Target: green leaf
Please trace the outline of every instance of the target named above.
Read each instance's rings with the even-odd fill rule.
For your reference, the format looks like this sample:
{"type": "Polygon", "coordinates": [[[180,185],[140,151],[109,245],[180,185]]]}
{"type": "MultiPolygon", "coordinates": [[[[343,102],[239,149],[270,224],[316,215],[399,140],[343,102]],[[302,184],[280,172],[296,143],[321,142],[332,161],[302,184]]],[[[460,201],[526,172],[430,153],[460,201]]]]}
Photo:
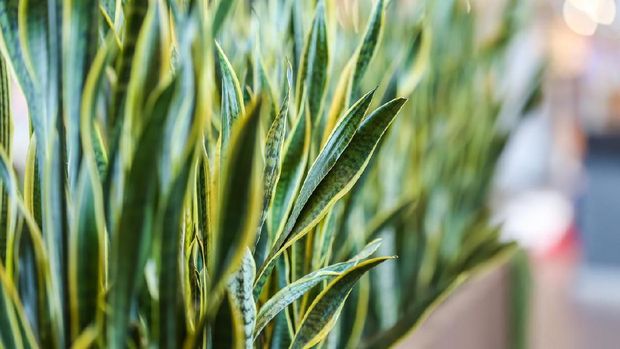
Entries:
{"type": "Polygon", "coordinates": [[[242,315],[240,311],[235,305],[232,294],[231,296],[229,292],[226,292],[225,296],[219,307],[211,328],[212,334],[212,348],[223,348],[240,349],[245,348],[245,343],[240,339],[244,338],[244,328],[242,315]]]}
{"type": "MultiPolygon", "coordinates": [[[[416,199],[412,197],[408,197],[400,202],[393,207],[378,214],[368,222],[364,236],[366,241],[376,239],[383,229],[385,228],[411,209],[415,205],[416,199]]],[[[345,244],[339,249],[338,258],[342,258],[346,257],[352,246],[349,244],[350,240],[345,240],[345,244]]]]}
{"type": "Polygon", "coordinates": [[[222,81],[221,97],[222,99],[221,103],[222,139],[222,149],[225,150],[228,144],[233,126],[237,118],[245,113],[245,108],[239,82],[235,73],[228,59],[219,44],[216,41],[217,63],[222,81]]]}
{"type": "MultiPolygon", "coordinates": [[[[5,152],[11,161],[11,150],[13,130],[13,122],[11,112],[9,79],[7,67],[4,58],[0,57],[0,146],[5,152]]],[[[11,233],[9,224],[10,214],[11,216],[7,191],[2,187],[0,187],[0,261],[6,265],[8,264],[6,259],[7,253],[7,242],[11,233]]]]}
{"type": "Polygon", "coordinates": [[[98,38],[98,28],[96,24],[98,20],[99,8],[97,0],[85,0],[83,1],[70,1],[65,3],[62,19],[62,44],[63,48],[62,71],[63,78],[62,87],[63,116],[67,131],[68,173],[70,188],[74,187],[77,181],[81,154],[80,133],[80,117],[82,93],[89,68],[95,55],[98,38]]]}
{"type": "Polygon", "coordinates": [[[71,339],[76,339],[82,331],[97,321],[101,321],[103,316],[100,305],[104,295],[103,289],[99,287],[104,281],[104,263],[105,221],[100,183],[95,163],[91,159],[84,160],[76,192],[76,206],[77,213],[71,226],[69,248],[69,286],[71,310],[71,339]],[[88,160],[90,164],[84,163],[88,160]]]}
{"type": "Polygon", "coordinates": [[[214,12],[214,17],[212,23],[212,34],[215,38],[221,29],[224,22],[234,6],[237,0],[218,0],[217,3],[217,7],[214,12]]]}
{"type": "Polygon", "coordinates": [[[320,115],[327,82],[327,74],[329,62],[329,49],[327,31],[325,20],[325,8],[324,1],[320,0],[317,6],[311,30],[307,37],[305,47],[301,58],[300,69],[297,78],[297,87],[296,91],[297,103],[297,110],[299,110],[302,96],[306,96],[309,108],[307,108],[314,126],[320,115]]]}
{"type": "Polygon", "coordinates": [[[181,173],[173,179],[169,192],[165,194],[162,200],[164,204],[158,216],[163,217],[161,224],[160,268],[159,281],[159,318],[160,324],[159,343],[160,347],[177,347],[181,344],[181,340],[184,336],[185,326],[185,313],[182,309],[182,300],[185,295],[181,292],[179,263],[181,248],[181,219],[183,211],[183,203],[189,178],[189,171],[191,167],[188,162],[181,173]]]}
{"type": "Polygon", "coordinates": [[[276,184],[279,179],[281,171],[280,162],[282,149],[284,144],[290,93],[292,81],[292,74],[290,65],[287,74],[288,88],[278,115],[274,119],[268,132],[265,147],[265,164],[263,178],[264,182],[263,203],[259,225],[257,232],[257,249],[260,249],[258,255],[264,255],[267,244],[268,236],[262,236],[263,227],[267,218],[267,214],[274,192],[276,184]],[[261,244],[261,237],[263,240],[261,244]]]}
{"type": "Polygon", "coordinates": [[[349,96],[349,101],[355,100],[358,98],[361,81],[364,76],[369,65],[377,49],[383,29],[383,24],[385,20],[385,16],[386,0],[378,0],[375,5],[362,42],[357,51],[355,67],[353,72],[349,96]]]}
{"type": "Polygon", "coordinates": [[[248,349],[253,347],[253,333],[256,320],[256,306],[252,292],[253,281],[255,276],[256,268],[254,263],[254,259],[250,251],[246,249],[246,253],[244,254],[240,269],[232,276],[228,286],[231,297],[234,304],[241,315],[243,330],[243,336],[236,339],[243,342],[243,347],[248,349]]]}
{"type": "Polygon", "coordinates": [[[53,344],[58,342],[62,335],[62,328],[58,319],[60,312],[60,307],[58,289],[52,287],[52,281],[51,276],[52,270],[40,229],[19,194],[17,186],[18,182],[12,170],[11,164],[4,150],[0,148],[0,179],[9,196],[9,200],[24,220],[29,236],[29,240],[32,244],[37,272],[38,272],[37,279],[38,286],[37,293],[40,310],[44,315],[39,320],[39,329],[40,339],[42,343],[46,343],[53,344]]]}
{"type": "Polygon", "coordinates": [[[260,212],[261,186],[261,172],[259,168],[260,157],[257,150],[260,101],[253,101],[244,116],[240,118],[233,129],[230,142],[223,166],[219,212],[219,226],[216,237],[215,250],[209,252],[216,254],[215,264],[211,269],[211,278],[218,283],[215,287],[217,291],[228,280],[228,276],[236,271],[240,266],[246,247],[252,243],[255,234],[260,212]]]}
{"type": "MultiPolygon", "coordinates": [[[[345,116],[336,127],[328,141],[309,170],[289,217],[283,231],[276,230],[277,241],[274,245],[274,249],[278,249],[286,239],[301,211],[312,193],[318,185],[332,168],[353,137],[355,132],[366,112],[374,94],[373,90],[360,99],[355,105],[351,107],[345,116]]],[[[267,260],[273,257],[273,248],[267,260]]]]}
{"type": "MultiPolygon", "coordinates": [[[[339,151],[341,155],[333,167],[321,163],[321,154],[316,160],[308,175],[295,206],[301,212],[297,213],[295,209],[289,218],[285,232],[280,236],[267,260],[259,272],[255,286],[255,295],[261,289],[273,266],[273,261],[285,250],[295,242],[300,239],[321,220],[332,206],[351,189],[363,172],[371,158],[378,143],[396,115],[407,99],[396,99],[381,106],[367,117],[354,135],[346,148],[339,151]],[[312,174],[316,166],[321,169],[327,167],[332,169],[327,173],[318,170],[316,174],[312,174]],[[307,190],[311,193],[306,200],[304,189],[306,185],[314,190],[307,190]]],[[[333,130],[335,135],[339,135],[340,125],[333,130]]],[[[329,149],[332,142],[328,142],[323,150],[329,149]]],[[[330,158],[329,154],[324,158],[330,158]]],[[[333,152],[328,150],[328,154],[333,152]]],[[[342,121],[346,122],[347,118],[342,121]]]]}
{"type": "Polygon", "coordinates": [[[363,260],[367,258],[375,252],[379,246],[381,240],[375,240],[367,245],[361,252],[348,261],[335,264],[318,270],[311,273],[284,287],[268,300],[261,308],[258,314],[254,334],[255,339],[270,321],[276,317],[280,312],[315,286],[321,282],[340,275],[343,272],[353,267],[363,260]]]}
{"type": "Polygon", "coordinates": [[[29,324],[23,307],[19,300],[19,296],[7,273],[4,268],[2,263],[0,263],[0,327],[3,331],[0,331],[0,344],[7,345],[7,347],[24,348],[37,348],[38,346],[32,329],[29,324]]]}
{"type": "MultiPolygon", "coordinates": [[[[122,50],[115,69],[117,77],[117,81],[112,100],[112,108],[108,116],[108,130],[111,134],[111,138],[117,137],[120,130],[122,119],[120,116],[124,111],[128,86],[132,73],[137,44],[142,26],[146,19],[149,0],[128,0],[125,4],[123,14],[124,18],[122,50]]],[[[143,64],[138,59],[136,63],[143,64]]],[[[114,149],[116,148],[113,144],[110,148],[114,149]]],[[[138,55],[142,53],[138,49],[138,55]]],[[[156,34],[153,30],[151,34],[156,34]]]]}
{"type": "Polygon", "coordinates": [[[22,48],[20,41],[19,34],[18,14],[19,0],[9,0],[5,1],[0,1],[0,34],[7,54],[5,63],[11,67],[20,86],[28,102],[29,113],[36,116],[40,109],[37,98],[38,98],[32,78],[31,74],[28,70],[25,53],[22,48]]]}
{"type": "MultiPolygon", "coordinates": [[[[308,160],[310,143],[311,126],[309,117],[307,113],[302,112],[294,124],[284,148],[280,175],[277,184],[276,184],[268,217],[268,228],[270,241],[275,241],[283,229],[286,222],[286,217],[289,215],[302,182],[308,160]]],[[[264,263],[265,254],[256,257],[257,263],[264,263]]]]}
{"type": "Polygon", "coordinates": [[[371,269],[383,262],[394,257],[379,257],[361,263],[347,271],[331,282],[326,287],[317,297],[308,309],[302,320],[291,344],[290,348],[310,348],[321,342],[327,335],[336,323],[345,301],[354,286],[361,276],[371,269]]]}
{"type": "Polygon", "coordinates": [[[155,189],[157,182],[156,172],[158,159],[164,139],[164,125],[173,91],[170,85],[162,91],[153,108],[151,117],[143,133],[138,142],[134,158],[126,178],[126,184],[118,221],[112,230],[111,246],[110,279],[111,288],[109,292],[108,341],[110,345],[121,347],[125,345],[131,303],[137,288],[138,281],[141,280],[146,256],[149,252],[153,235],[153,225],[152,218],[156,210],[155,189]]]}

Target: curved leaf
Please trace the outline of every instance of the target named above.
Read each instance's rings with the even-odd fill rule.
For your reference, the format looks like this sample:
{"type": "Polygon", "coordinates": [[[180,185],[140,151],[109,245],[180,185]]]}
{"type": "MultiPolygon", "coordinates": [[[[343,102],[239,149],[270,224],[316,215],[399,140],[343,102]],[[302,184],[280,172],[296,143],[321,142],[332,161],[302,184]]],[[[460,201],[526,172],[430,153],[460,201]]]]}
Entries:
{"type": "MultiPolygon", "coordinates": [[[[315,183],[317,177],[313,177],[309,174],[304,185],[309,182],[308,187],[316,187],[305,201],[303,187],[295,206],[300,207],[297,220],[295,209],[291,215],[284,233],[280,236],[268,258],[258,274],[255,286],[255,294],[260,290],[273,267],[274,260],[285,250],[295,242],[300,239],[324,217],[330,207],[350,190],[362,174],[371,158],[378,143],[398,112],[407,99],[394,99],[380,107],[365,119],[348,146],[344,149],[334,167],[327,173],[318,172],[323,175],[322,181],[315,183]]],[[[320,155],[315,164],[319,163],[320,155]]],[[[338,132],[338,126],[333,133],[338,132]]]]}
{"type": "Polygon", "coordinates": [[[319,343],[324,339],[335,324],[342,309],[343,305],[352,289],[361,276],[371,269],[383,262],[394,257],[379,257],[361,263],[347,271],[327,285],[325,289],[320,293],[308,309],[302,320],[291,344],[290,348],[310,348],[319,343]]]}
{"type": "Polygon", "coordinates": [[[255,339],[259,335],[266,325],[291,303],[298,299],[320,282],[327,280],[338,275],[354,266],[374,253],[380,245],[380,239],[370,242],[359,254],[348,261],[339,263],[320,269],[309,274],[288,285],[279,291],[266,302],[261,308],[258,314],[254,334],[255,339]]]}
{"type": "MultiPolygon", "coordinates": [[[[247,111],[247,115],[243,116],[236,124],[232,131],[230,143],[223,166],[221,197],[221,203],[219,209],[218,229],[215,243],[215,250],[210,252],[217,254],[214,265],[211,269],[211,277],[221,286],[226,283],[229,275],[239,269],[246,248],[253,240],[258,222],[260,212],[261,186],[261,171],[259,171],[259,156],[257,150],[260,101],[253,101],[247,111]]],[[[218,285],[214,286],[218,289],[218,285]]]]}

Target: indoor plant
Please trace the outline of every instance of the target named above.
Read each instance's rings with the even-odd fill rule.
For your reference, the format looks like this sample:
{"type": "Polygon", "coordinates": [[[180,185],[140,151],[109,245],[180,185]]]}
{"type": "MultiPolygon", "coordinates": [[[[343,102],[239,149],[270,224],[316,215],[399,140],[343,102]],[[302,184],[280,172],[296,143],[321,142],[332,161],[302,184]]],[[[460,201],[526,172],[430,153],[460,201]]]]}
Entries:
{"type": "MultiPolygon", "coordinates": [[[[504,138],[494,132],[495,105],[482,105],[485,117],[480,128],[465,128],[472,143],[471,156],[483,155],[461,183],[434,173],[437,162],[450,165],[446,173],[459,169],[449,153],[427,151],[435,125],[429,118],[446,106],[446,119],[460,132],[464,118],[449,111],[466,112],[482,99],[474,90],[479,81],[465,74],[446,87],[455,92],[447,106],[431,92],[445,66],[432,61],[437,49],[428,40],[442,30],[426,19],[405,21],[402,33],[385,19],[399,6],[387,0],[375,1],[362,34],[353,35],[337,26],[337,7],[332,1],[209,1],[205,0],[47,1],[1,0],[0,9],[2,35],[1,152],[2,206],[0,284],[0,340],[7,347],[122,347],[127,346],[196,347],[262,347],[357,346],[363,334],[372,339],[368,345],[387,345],[398,338],[389,326],[411,327],[473,268],[511,248],[497,241],[497,229],[489,225],[483,208],[488,179],[504,138]],[[32,132],[23,188],[11,168],[11,113],[8,102],[7,65],[27,98],[32,132]],[[468,190],[472,197],[461,223],[460,210],[438,213],[468,227],[442,233],[453,238],[434,242],[432,228],[436,191],[431,179],[458,187],[438,188],[455,195],[468,190]],[[414,296],[383,294],[381,274],[405,284],[413,283],[414,296]],[[377,313],[377,309],[394,309],[405,298],[416,314],[377,313]],[[407,100],[396,95],[412,96],[417,104],[407,103],[396,130],[384,135],[407,100]],[[382,262],[388,272],[357,280],[382,262]],[[400,261],[371,256],[378,250],[385,256],[400,255],[400,261]],[[387,74],[378,64],[394,67],[387,74]],[[405,43],[412,47],[397,51],[405,43]]],[[[471,27],[459,1],[444,1],[445,8],[471,27]]],[[[464,45],[454,56],[467,60],[470,47],[464,45]]],[[[442,13],[428,7],[419,13],[442,13]]]]}

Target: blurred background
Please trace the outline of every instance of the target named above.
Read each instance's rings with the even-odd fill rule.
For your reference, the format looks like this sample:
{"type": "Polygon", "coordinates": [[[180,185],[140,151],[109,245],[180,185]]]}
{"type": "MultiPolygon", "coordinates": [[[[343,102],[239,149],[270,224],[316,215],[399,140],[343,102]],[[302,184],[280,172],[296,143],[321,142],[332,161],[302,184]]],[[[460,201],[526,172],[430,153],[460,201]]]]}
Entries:
{"type": "MultiPolygon", "coordinates": [[[[528,343],[534,349],[620,348],[620,20],[616,17],[618,0],[530,0],[532,19],[514,47],[514,63],[511,75],[506,77],[507,88],[521,83],[542,58],[545,62],[543,100],[540,107],[520,120],[512,135],[495,177],[495,190],[491,199],[497,223],[502,221],[505,239],[517,239],[527,250],[531,265],[532,288],[528,343]]],[[[481,276],[467,286],[429,319],[418,334],[415,346],[426,348],[452,348],[455,342],[462,348],[500,348],[505,346],[506,326],[503,326],[510,300],[507,272],[500,271],[481,276]],[[477,324],[477,330],[455,328],[449,325],[459,318],[477,324]]],[[[25,159],[28,130],[25,102],[16,86],[13,96],[15,120],[14,159],[25,159]]],[[[502,0],[472,0],[472,6],[479,6],[484,16],[481,26],[494,26],[502,0]]],[[[350,4],[358,0],[341,0],[350,4]]]]}
{"type": "MultiPolygon", "coordinates": [[[[521,120],[514,130],[495,177],[495,188],[492,200],[496,220],[502,223],[506,239],[516,239],[527,249],[531,265],[531,310],[529,315],[528,346],[535,349],[620,348],[620,22],[616,14],[620,2],[616,0],[531,0],[531,22],[514,48],[514,72],[507,79],[509,84],[519,84],[519,80],[538,58],[546,61],[542,106],[521,120]]],[[[493,272],[466,286],[457,299],[452,299],[423,326],[421,346],[431,348],[449,348],[456,344],[462,348],[505,348],[506,327],[501,326],[508,310],[487,304],[505,304],[511,302],[507,272],[493,272]],[[472,330],[455,330],[456,341],[439,335],[455,317],[462,321],[472,321],[479,325],[472,330]]],[[[490,27],[495,17],[495,9],[503,1],[482,0],[471,2],[482,7],[490,27]]]]}

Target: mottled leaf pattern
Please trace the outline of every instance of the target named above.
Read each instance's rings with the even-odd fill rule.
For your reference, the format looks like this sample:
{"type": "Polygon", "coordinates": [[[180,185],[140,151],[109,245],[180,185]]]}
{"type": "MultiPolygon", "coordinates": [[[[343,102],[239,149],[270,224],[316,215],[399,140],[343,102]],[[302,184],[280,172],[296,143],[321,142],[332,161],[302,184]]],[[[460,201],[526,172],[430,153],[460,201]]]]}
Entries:
{"type": "Polygon", "coordinates": [[[327,336],[327,334],[335,324],[345,301],[358,279],[365,273],[374,267],[391,258],[389,257],[380,257],[363,262],[339,276],[328,285],[316,298],[309,308],[300,325],[291,344],[290,348],[310,348],[317,344],[327,336]]]}
{"type": "MultiPolygon", "coordinates": [[[[496,126],[500,112],[512,119],[536,106],[542,67],[536,74],[538,83],[524,84],[523,91],[504,91],[506,71],[511,68],[509,44],[519,25],[520,1],[507,1],[496,33],[479,33],[478,17],[487,9],[459,1],[422,0],[414,6],[391,0],[358,1],[100,0],[0,0],[0,348],[160,347],[165,348],[382,348],[392,346],[418,327],[453,290],[483,268],[502,262],[514,252],[514,244],[500,241],[501,227],[492,225],[488,199],[493,171],[507,140],[507,128],[496,126]],[[13,141],[13,119],[30,123],[29,135],[13,141]],[[390,257],[370,258],[373,253],[400,258],[367,272],[390,257]],[[28,145],[25,159],[12,145],[28,145]],[[19,99],[11,101],[14,80],[19,99]],[[25,96],[27,110],[22,109],[20,92],[25,96]],[[377,90],[382,99],[372,102],[377,90]]],[[[521,316],[515,328],[527,328],[521,316]]]]}

